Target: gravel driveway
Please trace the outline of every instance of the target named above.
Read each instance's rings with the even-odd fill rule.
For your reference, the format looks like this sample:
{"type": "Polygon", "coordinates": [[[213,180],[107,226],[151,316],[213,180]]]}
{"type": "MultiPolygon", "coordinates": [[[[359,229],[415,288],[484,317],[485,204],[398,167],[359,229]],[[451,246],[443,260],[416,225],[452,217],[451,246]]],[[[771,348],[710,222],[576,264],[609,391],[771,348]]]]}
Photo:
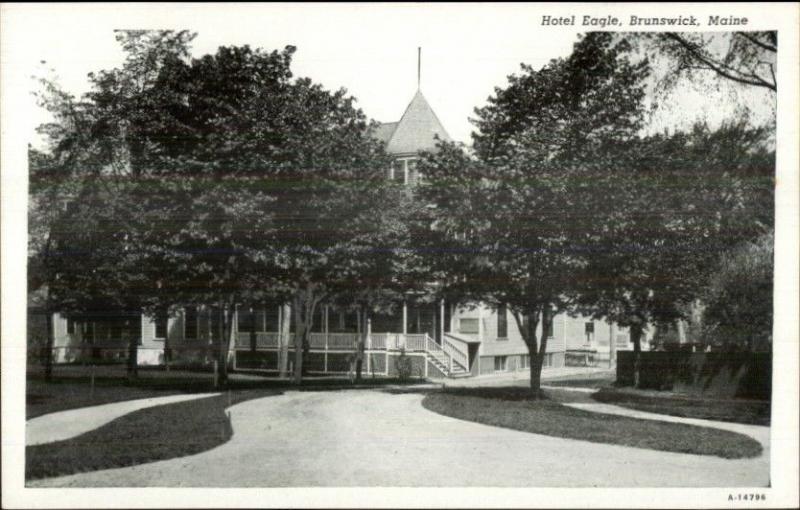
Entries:
{"type": "Polygon", "coordinates": [[[567,487],[750,487],[769,485],[769,457],[736,460],[656,451],[549,437],[457,420],[430,412],[421,406],[422,394],[393,395],[379,391],[334,391],[325,392],[289,392],[283,395],[243,402],[229,408],[235,436],[227,443],[202,454],[136,466],[35,481],[28,486],[117,487],[177,486],[200,487],[374,486],[567,487]]]}

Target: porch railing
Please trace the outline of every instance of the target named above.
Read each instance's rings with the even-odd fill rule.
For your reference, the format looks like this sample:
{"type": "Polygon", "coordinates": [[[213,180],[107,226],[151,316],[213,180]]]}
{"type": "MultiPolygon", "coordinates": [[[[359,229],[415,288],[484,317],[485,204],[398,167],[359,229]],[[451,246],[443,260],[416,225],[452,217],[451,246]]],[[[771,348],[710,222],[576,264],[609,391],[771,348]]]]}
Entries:
{"type": "Polygon", "coordinates": [[[427,347],[427,343],[428,335],[423,333],[424,334],[405,334],[405,349],[408,351],[425,351],[427,347]]]}
{"type": "MultiPolygon", "coordinates": [[[[256,348],[275,348],[280,345],[279,340],[280,336],[280,332],[256,332],[256,348]]],[[[251,332],[239,332],[235,339],[235,347],[241,349],[247,349],[251,347],[251,332]]],[[[293,339],[293,334],[290,334],[289,342],[291,346],[293,339]]]]}
{"type": "Polygon", "coordinates": [[[329,349],[355,349],[357,345],[359,333],[328,333],[328,341],[327,345],[329,349]]]}
{"type": "MultiPolygon", "coordinates": [[[[462,368],[468,370],[468,355],[464,348],[457,341],[444,337],[441,344],[437,343],[432,337],[425,333],[404,334],[400,333],[370,333],[365,348],[370,351],[397,351],[403,349],[408,352],[424,353],[437,362],[448,372],[452,373],[454,369],[462,368]]],[[[357,349],[360,333],[327,333],[313,332],[309,334],[310,347],[317,350],[332,351],[353,351],[357,349]]],[[[279,346],[280,332],[257,332],[256,337],[256,349],[277,349],[279,346]]],[[[251,336],[249,332],[240,332],[235,339],[235,349],[240,350],[249,350],[251,346],[251,336]]],[[[289,346],[294,345],[294,334],[290,334],[289,346]]]]}

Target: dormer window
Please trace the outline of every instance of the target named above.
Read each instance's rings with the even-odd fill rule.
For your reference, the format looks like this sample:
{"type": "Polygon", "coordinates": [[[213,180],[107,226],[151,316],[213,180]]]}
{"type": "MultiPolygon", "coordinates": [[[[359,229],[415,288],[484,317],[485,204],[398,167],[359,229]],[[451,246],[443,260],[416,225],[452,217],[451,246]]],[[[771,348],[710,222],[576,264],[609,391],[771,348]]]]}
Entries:
{"type": "Polygon", "coordinates": [[[391,180],[398,184],[407,184],[407,160],[397,160],[392,163],[390,174],[391,180]]]}
{"type": "Polygon", "coordinates": [[[405,158],[403,159],[398,159],[393,162],[389,172],[389,179],[398,184],[411,185],[416,184],[419,179],[419,174],[416,168],[417,163],[416,158],[405,158]]]}

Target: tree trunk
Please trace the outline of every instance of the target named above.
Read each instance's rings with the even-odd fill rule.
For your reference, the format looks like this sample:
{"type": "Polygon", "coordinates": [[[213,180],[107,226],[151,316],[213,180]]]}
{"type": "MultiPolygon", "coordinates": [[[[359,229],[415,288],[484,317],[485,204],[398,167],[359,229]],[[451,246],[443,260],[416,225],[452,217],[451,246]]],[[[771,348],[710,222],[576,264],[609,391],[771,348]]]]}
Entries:
{"type": "Polygon", "coordinates": [[[170,343],[169,336],[169,329],[167,329],[164,340],[164,350],[163,348],[164,356],[164,362],[166,371],[169,371],[170,367],[171,357],[172,356],[170,343]]]}
{"type": "Polygon", "coordinates": [[[533,400],[542,398],[541,385],[541,373],[543,365],[544,353],[546,346],[546,339],[542,339],[542,345],[540,348],[536,331],[538,324],[539,312],[535,307],[524,311],[524,316],[520,316],[516,311],[513,315],[525,343],[528,349],[530,360],[530,395],[533,400]]]}
{"type": "Polygon", "coordinates": [[[293,304],[293,308],[295,324],[295,329],[294,348],[295,352],[294,371],[294,384],[300,385],[302,382],[303,372],[303,350],[307,331],[305,314],[306,310],[305,303],[299,298],[295,298],[293,304]]]}
{"type": "Polygon", "coordinates": [[[141,326],[139,326],[137,334],[129,334],[128,350],[127,371],[128,380],[132,382],[138,378],[138,346],[141,336],[141,326]]]}
{"type": "Polygon", "coordinates": [[[288,377],[289,347],[289,340],[291,332],[292,308],[291,304],[287,303],[282,304],[279,340],[280,344],[279,353],[279,375],[282,379],[288,377]]]}
{"type": "Polygon", "coordinates": [[[362,378],[362,372],[366,341],[367,331],[367,316],[365,307],[361,307],[361,313],[359,318],[360,326],[360,333],[358,336],[358,341],[356,355],[355,378],[357,382],[360,382],[362,378]]]}
{"type": "MultiPolygon", "coordinates": [[[[541,376],[543,365],[543,351],[537,349],[535,344],[527,344],[531,361],[530,372],[530,386],[532,399],[536,400],[542,397],[541,382],[541,376]]],[[[545,342],[544,337],[541,342],[545,342]]]]}
{"type": "Polygon", "coordinates": [[[226,385],[228,381],[228,372],[229,354],[231,346],[233,317],[233,305],[229,303],[222,304],[219,309],[220,329],[219,334],[220,336],[218,348],[218,384],[222,386],[226,385]]]}
{"type": "Polygon", "coordinates": [[[46,326],[47,330],[44,354],[44,375],[46,383],[52,381],[53,354],[54,340],[53,314],[50,306],[46,306],[46,326]]]}
{"type": "Polygon", "coordinates": [[[630,326],[630,334],[633,345],[634,357],[634,387],[639,389],[640,381],[641,353],[641,347],[642,325],[637,323],[630,326]]]}
{"type": "MultiPolygon", "coordinates": [[[[303,370],[303,338],[305,335],[305,324],[298,318],[296,320],[296,326],[294,347],[295,351],[293,382],[298,385],[302,384],[303,370]]],[[[300,314],[295,314],[299,317],[300,314]]]]}
{"type": "Polygon", "coordinates": [[[306,320],[306,326],[302,341],[302,372],[304,376],[308,375],[308,361],[310,353],[310,335],[313,325],[311,320],[306,320]]]}

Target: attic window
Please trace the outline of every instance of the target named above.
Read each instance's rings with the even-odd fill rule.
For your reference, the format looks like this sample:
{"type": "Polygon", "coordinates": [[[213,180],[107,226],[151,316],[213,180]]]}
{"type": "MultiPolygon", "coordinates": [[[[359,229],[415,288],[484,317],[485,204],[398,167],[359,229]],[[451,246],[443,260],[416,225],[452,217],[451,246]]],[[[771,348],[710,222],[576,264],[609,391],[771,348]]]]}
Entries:
{"type": "Polygon", "coordinates": [[[392,163],[391,176],[390,176],[393,181],[399,184],[405,184],[407,181],[406,177],[407,173],[407,160],[398,160],[392,163]]]}

